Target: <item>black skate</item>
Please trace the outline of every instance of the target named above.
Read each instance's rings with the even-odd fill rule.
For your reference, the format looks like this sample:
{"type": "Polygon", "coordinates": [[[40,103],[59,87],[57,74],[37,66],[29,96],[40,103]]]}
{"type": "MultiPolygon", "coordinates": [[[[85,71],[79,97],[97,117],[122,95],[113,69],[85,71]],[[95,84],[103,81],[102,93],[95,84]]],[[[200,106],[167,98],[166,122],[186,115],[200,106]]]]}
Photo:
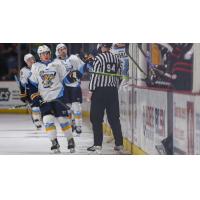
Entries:
{"type": "Polygon", "coordinates": [[[68,142],[68,148],[70,151],[70,153],[74,153],[75,151],[75,143],[73,138],[71,138],[68,142]]]}
{"type": "Polygon", "coordinates": [[[76,129],[75,120],[73,118],[71,126],[72,127],[72,131],[73,133],[76,129]]]}
{"type": "Polygon", "coordinates": [[[43,127],[42,126],[40,123],[40,120],[37,119],[33,121],[38,131],[39,130],[43,127]]]}
{"type": "Polygon", "coordinates": [[[38,125],[36,126],[37,130],[39,130],[43,127],[40,125],[38,125]]]}
{"type": "Polygon", "coordinates": [[[123,146],[124,145],[118,145],[120,146],[116,146],[115,145],[114,150],[117,154],[123,154],[123,149],[124,151],[123,146]]]}
{"type": "Polygon", "coordinates": [[[76,128],[76,132],[79,137],[82,132],[81,127],[82,126],[77,126],[76,128]]]}
{"type": "Polygon", "coordinates": [[[95,154],[101,154],[102,152],[102,146],[97,146],[93,145],[93,146],[87,148],[87,151],[91,152],[95,154]]]}
{"type": "Polygon", "coordinates": [[[52,142],[51,151],[53,151],[55,153],[60,153],[60,146],[57,139],[55,139],[50,142],[52,142]]]}

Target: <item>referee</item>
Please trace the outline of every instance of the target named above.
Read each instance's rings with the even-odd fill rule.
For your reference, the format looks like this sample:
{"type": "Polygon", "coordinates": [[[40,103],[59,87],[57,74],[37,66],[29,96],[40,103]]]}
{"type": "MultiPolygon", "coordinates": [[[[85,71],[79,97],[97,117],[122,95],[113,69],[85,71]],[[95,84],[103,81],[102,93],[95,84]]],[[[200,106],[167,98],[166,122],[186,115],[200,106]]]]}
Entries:
{"type": "Polygon", "coordinates": [[[118,91],[117,87],[119,87],[120,77],[114,75],[121,73],[121,68],[119,59],[115,55],[110,52],[110,49],[113,43],[104,43],[99,46],[101,52],[95,58],[93,64],[93,70],[91,80],[89,85],[89,89],[92,93],[91,97],[91,101],[90,118],[92,125],[94,137],[94,145],[86,150],[94,152],[101,153],[103,138],[103,131],[102,122],[103,124],[104,111],[106,110],[108,121],[112,129],[115,141],[115,145],[114,150],[117,151],[123,151],[123,138],[121,129],[119,109],[118,91]]]}

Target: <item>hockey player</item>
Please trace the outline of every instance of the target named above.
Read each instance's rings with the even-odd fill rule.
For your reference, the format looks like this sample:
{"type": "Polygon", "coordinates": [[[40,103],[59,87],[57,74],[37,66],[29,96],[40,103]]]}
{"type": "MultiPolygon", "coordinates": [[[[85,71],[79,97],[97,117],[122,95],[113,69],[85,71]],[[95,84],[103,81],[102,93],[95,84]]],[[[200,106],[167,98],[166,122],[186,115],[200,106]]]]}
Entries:
{"type": "Polygon", "coordinates": [[[42,127],[41,116],[41,115],[39,107],[35,106],[35,105],[31,100],[30,95],[30,91],[28,87],[28,78],[30,77],[31,73],[31,68],[34,63],[35,63],[35,59],[33,55],[29,53],[24,56],[24,60],[27,65],[28,66],[23,67],[20,71],[20,90],[21,92],[20,97],[23,102],[29,104],[31,108],[31,112],[32,120],[35,126],[39,129],[42,127]]]}
{"type": "Polygon", "coordinates": [[[57,119],[68,142],[68,148],[72,154],[75,150],[75,145],[72,133],[71,125],[69,119],[67,118],[68,114],[67,107],[64,100],[64,89],[63,82],[70,82],[72,79],[69,72],[68,74],[65,67],[61,62],[57,60],[51,61],[51,52],[48,46],[44,45],[39,46],[37,52],[40,59],[40,62],[35,63],[33,67],[32,74],[30,78],[31,92],[31,98],[36,104],[40,106],[41,111],[45,128],[52,143],[51,150],[55,152],[60,152],[60,146],[57,139],[57,133],[55,124],[54,120],[57,119]]]}
{"type": "MultiPolygon", "coordinates": [[[[82,126],[82,113],[81,111],[82,95],[81,87],[80,86],[81,82],[79,78],[78,77],[77,80],[75,82],[71,83],[65,83],[66,90],[65,91],[65,97],[68,104],[71,108],[69,116],[71,115],[70,119],[71,117],[72,119],[72,113],[73,113],[75,120],[72,120],[72,125],[73,125],[75,121],[75,125],[74,129],[79,136],[82,132],[81,128],[82,126]]],[[[71,72],[76,70],[80,68],[84,63],[78,56],[74,55],[72,55],[68,57],[68,53],[67,48],[65,44],[59,43],[56,48],[56,52],[57,60],[61,61],[65,66],[67,70],[67,72],[71,72]]]]}
{"type": "Polygon", "coordinates": [[[119,58],[121,65],[122,72],[123,78],[120,85],[119,90],[124,89],[126,89],[128,87],[129,79],[128,81],[129,71],[129,59],[126,53],[125,46],[126,48],[126,44],[124,43],[115,43],[112,45],[111,52],[119,58]]]}

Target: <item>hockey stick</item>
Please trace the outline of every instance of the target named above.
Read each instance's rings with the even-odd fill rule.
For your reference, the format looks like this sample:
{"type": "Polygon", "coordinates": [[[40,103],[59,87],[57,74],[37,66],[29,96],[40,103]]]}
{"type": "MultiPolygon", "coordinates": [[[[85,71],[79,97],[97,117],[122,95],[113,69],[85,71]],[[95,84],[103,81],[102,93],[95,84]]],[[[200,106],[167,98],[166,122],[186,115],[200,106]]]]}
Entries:
{"type": "Polygon", "coordinates": [[[138,79],[127,76],[117,74],[107,73],[101,72],[97,72],[89,71],[90,74],[95,74],[109,76],[117,77],[129,80],[129,79],[138,80],[146,80],[144,79],[138,79]]]}
{"type": "Polygon", "coordinates": [[[121,78],[125,78],[124,77],[128,79],[131,79],[131,77],[125,76],[119,74],[115,74],[102,72],[97,72],[89,71],[89,73],[94,74],[103,75],[108,76],[112,76],[121,78]]]}
{"type": "Polygon", "coordinates": [[[23,104],[25,105],[18,105],[10,107],[9,109],[15,109],[22,108],[24,108],[22,107],[27,108],[27,104],[23,104]]]}

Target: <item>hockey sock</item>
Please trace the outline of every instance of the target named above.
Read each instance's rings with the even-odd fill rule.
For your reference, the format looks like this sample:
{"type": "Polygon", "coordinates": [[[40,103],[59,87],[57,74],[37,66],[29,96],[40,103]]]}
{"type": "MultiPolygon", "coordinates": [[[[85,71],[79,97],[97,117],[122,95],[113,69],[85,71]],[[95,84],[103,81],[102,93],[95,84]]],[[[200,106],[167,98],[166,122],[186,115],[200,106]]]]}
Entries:
{"type": "Polygon", "coordinates": [[[43,120],[46,132],[48,135],[51,141],[57,138],[57,134],[56,127],[54,121],[54,116],[52,115],[45,115],[43,118],[43,120]]]}
{"type": "Polygon", "coordinates": [[[74,113],[75,123],[76,126],[80,126],[81,128],[82,124],[82,119],[81,104],[79,102],[76,102],[72,103],[72,108],[74,113]]]}
{"type": "Polygon", "coordinates": [[[33,107],[32,110],[32,117],[33,121],[36,126],[41,126],[42,125],[41,118],[41,113],[39,107],[33,107]]]}
{"type": "Polygon", "coordinates": [[[62,131],[63,132],[65,137],[66,137],[68,141],[73,138],[71,125],[71,121],[65,117],[59,117],[57,118],[60,124],[62,131]]]}

